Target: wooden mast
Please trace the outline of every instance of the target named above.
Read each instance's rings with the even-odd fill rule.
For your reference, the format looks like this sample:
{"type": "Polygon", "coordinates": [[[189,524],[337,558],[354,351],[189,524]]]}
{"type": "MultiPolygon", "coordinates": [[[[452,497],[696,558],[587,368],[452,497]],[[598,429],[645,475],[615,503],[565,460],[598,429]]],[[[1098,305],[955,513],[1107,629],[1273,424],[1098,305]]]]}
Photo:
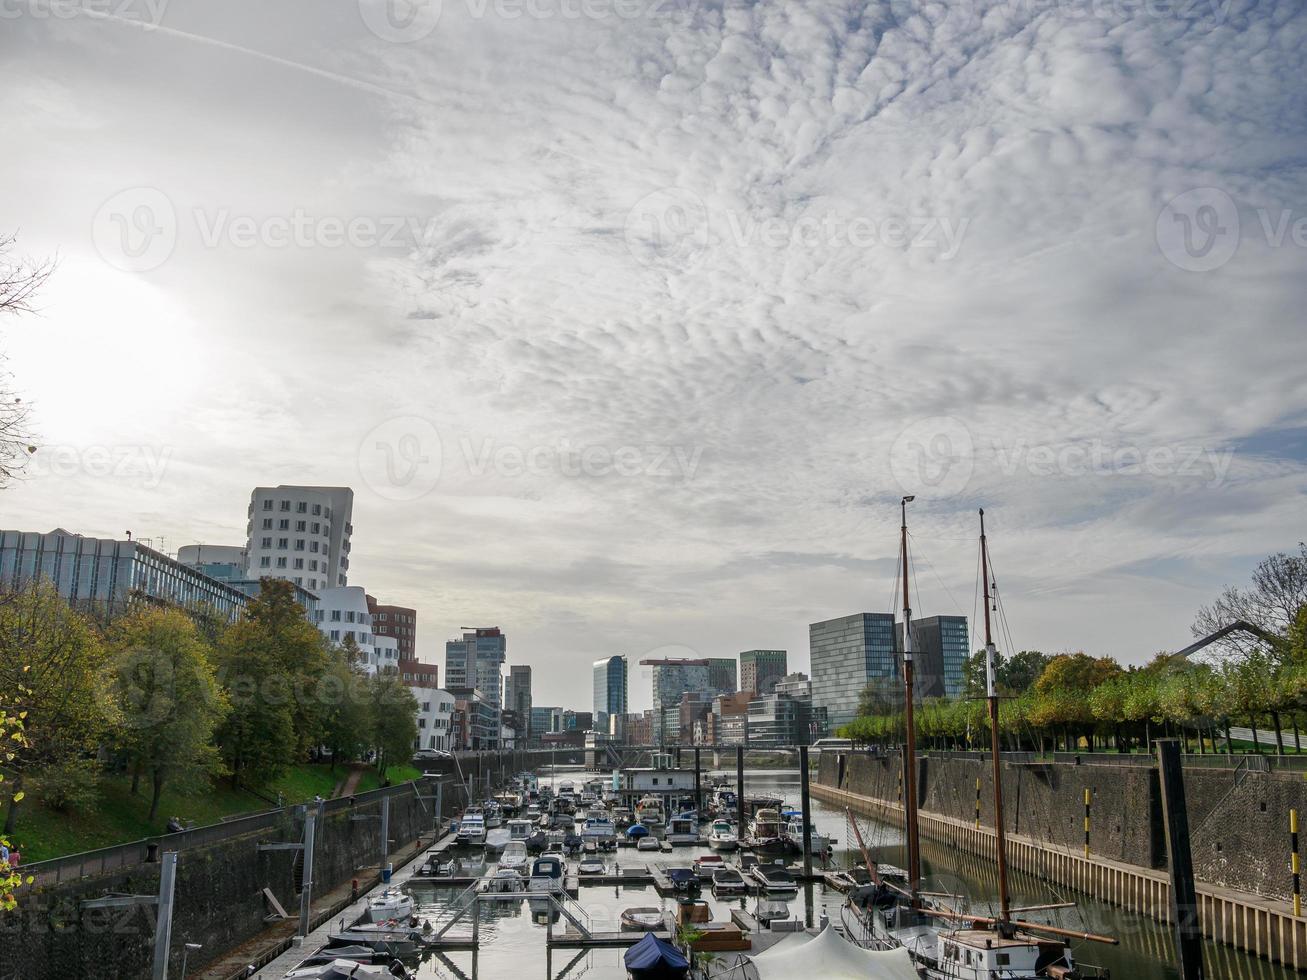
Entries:
{"type": "Polygon", "coordinates": [[[906,505],[915,499],[914,494],[902,497],[901,549],[903,590],[903,670],[905,693],[905,743],[903,760],[904,772],[904,805],[909,887],[914,908],[919,905],[918,888],[921,877],[917,790],[914,709],[914,668],[911,629],[911,611],[909,593],[909,570],[906,513],[906,505]]]}
{"type": "Polygon", "coordinates": [[[1005,842],[1005,829],[1000,744],[999,709],[996,675],[997,669],[997,652],[992,638],[990,577],[984,519],[983,507],[980,511],[980,543],[983,585],[987,696],[991,735],[991,744],[999,898],[999,911],[998,922],[1000,930],[1010,929],[1011,913],[1005,842]]]}

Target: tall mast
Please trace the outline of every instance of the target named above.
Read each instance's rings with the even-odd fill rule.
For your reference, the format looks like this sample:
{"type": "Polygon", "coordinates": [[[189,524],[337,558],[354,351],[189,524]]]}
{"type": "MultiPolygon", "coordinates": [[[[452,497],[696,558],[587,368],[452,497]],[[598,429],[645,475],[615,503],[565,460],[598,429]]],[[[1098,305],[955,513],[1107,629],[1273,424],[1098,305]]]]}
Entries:
{"type": "Polygon", "coordinates": [[[914,714],[914,668],[911,629],[911,611],[909,595],[909,577],[906,505],[915,499],[914,494],[902,497],[901,549],[903,592],[903,671],[905,691],[905,742],[904,757],[905,829],[907,844],[908,876],[913,906],[918,904],[917,890],[921,876],[919,835],[917,810],[915,733],[914,714]]]}
{"type": "Polygon", "coordinates": [[[984,508],[979,510],[980,522],[980,541],[983,587],[987,698],[990,722],[999,895],[999,912],[998,921],[1000,929],[1008,928],[1010,921],[1010,903],[1005,846],[1005,828],[1000,748],[999,703],[996,680],[997,662],[997,651],[992,639],[990,578],[986,536],[984,526],[984,508]]]}

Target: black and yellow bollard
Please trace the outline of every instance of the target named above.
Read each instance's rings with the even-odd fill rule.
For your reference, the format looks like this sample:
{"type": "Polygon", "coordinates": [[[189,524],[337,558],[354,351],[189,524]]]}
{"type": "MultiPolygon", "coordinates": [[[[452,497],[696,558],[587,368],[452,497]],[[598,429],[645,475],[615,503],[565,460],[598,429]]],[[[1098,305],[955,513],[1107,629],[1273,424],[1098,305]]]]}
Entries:
{"type": "Polygon", "coordinates": [[[975,788],[976,792],[975,801],[975,827],[979,830],[981,823],[981,780],[978,776],[975,782],[975,788]]]}
{"type": "Polygon", "coordinates": [[[1298,825],[1298,815],[1296,809],[1290,809],[1291,858],[1293,912],[1295,917],[1301,916],[1301,870],[1299,846],[1298,825]]]}
{"type": "Polygon", "coordinates": [[[1090,853],[1090,828],[1091,806],[1091,790],[1087,787],[1084,791],[1084,855],[1087,859],[1090,853]]]}

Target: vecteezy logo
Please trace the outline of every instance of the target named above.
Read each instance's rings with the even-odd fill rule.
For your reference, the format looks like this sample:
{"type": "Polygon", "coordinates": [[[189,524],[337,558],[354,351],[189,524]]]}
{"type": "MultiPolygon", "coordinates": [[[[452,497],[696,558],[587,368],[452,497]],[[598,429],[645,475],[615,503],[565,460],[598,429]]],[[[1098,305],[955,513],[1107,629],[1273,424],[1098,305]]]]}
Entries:
{"type": "Polygon", "coordinates": [[[709,240],[708,211],[702,200],[691,191],[678,188],[668,188],[651,193],[639,201],[627,215],[624,233],[626,244],[632,255],[643,264],[689,269],[702,257],[709,240]]]}
{"type": "Polygon", "coordinates": [[[974,444],[970,432],[962,422],[953,417],[932,417],[917,421],[903,430],[895,440],[890,451],[890,470],[902,489],[909,493],[924,493],[937,498],[953,496],[963,491],[969,482],[974,466],[974,444]]]}
{"type": "Polygon", "coordinates": [[[358,448],[358,465],[360,474],[371,489],[383,498],[398,501],[412,501],[424,496],[435,488],[440,478],[442,463],[442,446],[437,428],[428,420],[418,416],[404,416],[390,419],[373,428],[363,439],[358,448]]]}
{"type": "Polygon", "coordinates": [[[145,272],[159,267],[169,258],[176,244],[177,230],[176,212],[170,199],[162,191],[152,187],[136,187],[119,192],[104,202],[95,214],[92,225],[92,236],[96,249],[104,260],[116,268],[130,272],[145,272]]]}
{"type": "Polygon", "coordinates": [[[361,17],[369,30],[380,39],[394,43],[411,43],[422,39],[433,32],[442,14],[442,0],[358,0],[361,17]]]}
{"type": "Polygon", "coordinates": [[[1240,219],[1237,205],[1228,193],[1218,188],[1204,187],[1184,192],[1169,201],[1158,216],[1156,224],[1156,238],[1159,249],[1167,260],[1179,268],[1193,272],[1212,271],[1226,264],[1236,254],[1240,239],[1240,219]]]}

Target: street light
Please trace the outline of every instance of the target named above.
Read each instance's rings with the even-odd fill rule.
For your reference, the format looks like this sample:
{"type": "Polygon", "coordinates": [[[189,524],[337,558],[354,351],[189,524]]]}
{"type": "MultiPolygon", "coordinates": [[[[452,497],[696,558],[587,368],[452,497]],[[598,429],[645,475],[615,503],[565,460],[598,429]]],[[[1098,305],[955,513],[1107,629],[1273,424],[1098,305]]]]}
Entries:
{"type": "Polygon", "coordinates": [[[187,972],[187,961],[190,952],[202,950],[202,944],[194,943],[185,943],[184,948],[183,959],[181,973],[181,980],[185,980],[187,972]]]}

